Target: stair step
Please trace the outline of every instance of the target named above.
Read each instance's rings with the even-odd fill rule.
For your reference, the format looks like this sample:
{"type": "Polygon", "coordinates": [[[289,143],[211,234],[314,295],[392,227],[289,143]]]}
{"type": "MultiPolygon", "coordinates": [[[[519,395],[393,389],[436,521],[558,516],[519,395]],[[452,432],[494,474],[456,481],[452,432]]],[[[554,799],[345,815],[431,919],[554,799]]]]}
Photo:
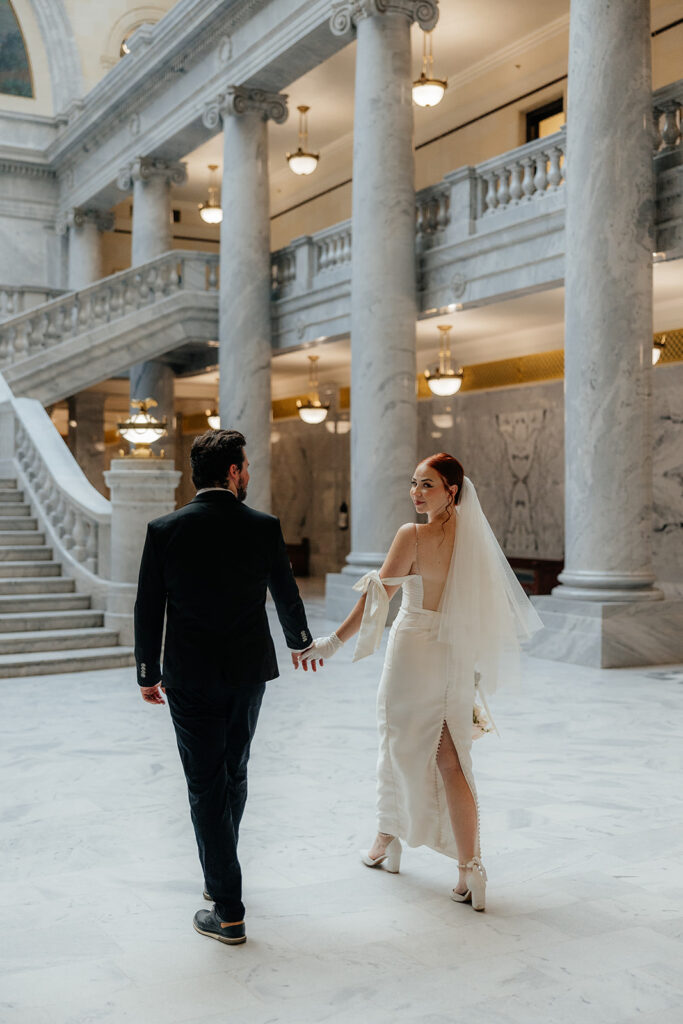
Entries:
{"type": "Polygon", "coordinates": [[[13,489],[7,490],[0,490],[0,503],[10,504],[15,503],[23,503],[24,499],[23,492],[13,489]]]}
{"type": "Polygon", "coordinates": [[[2,540],[4,534],[8,532],[15,532],[19,531],[24,532],[36,531],[38,528],[37,520],[33,517],[11,516],[7,516],[0,519],[0,540],[2,540]]]}
{"type": "Polygon", "coordinates": [[[31,507],[27,504],[15,504],[10,505],[0,505],[0,526],[5,519],[12,517],[27,517],[31,515],[31,507]]]}
{"type": "Polygon", "coordinates": [[[45,546],[25,546],[0,546],[0,562],[13,561],[48,561],[52,559],[52,549],[45,546]]]}
{"type": "Polygon", "coordinates": [[[75,589],[75,581],[69,578],[61,577],[53,577],[35,576],[22,578],[0,578],[0,595],[73,593],[75,589]]]}
{"type": "Polygon", "coordinates": [[[4,654],[30,654],[36,652],[50,651],[81,650],[117,646],[118,631],[97,627],[92,628],[61,629],[0,634],[0,656],[4,654]]]}
{"type": "MultiPolygon", "coordinates": [[[[71,611],[82,611],[90,609],[91,599],[88,595],[76,594],[72,586],[70,591],[52,594],[38,591],[20,593],[15,596],[0,596],[0,614],[4,618],[6,613],[23,615],[37,613],[57,613],[61,614],[71,611]]],[[[73,581],[62,579],[58,582],[74,583],[73,581]]],[[[6,592],[12,594],[12,589],[6,592]]]]}
{"type": "Polygon", "coordinates": [[[0,478],[0,490],[11,490],[17,488],[17,483],[16,479],[0,478]]]}
{"type": "Polygon", "coordinates": [[[19,545],[24,546],[40,547],[45,545],[45,535],[36,531],[18,530],[0,530],[0,548],[7,546],[11,547],[19,545]]]}
{"type": "Polygon", "coordinates": [[[0,579],[7,578],[34,577],[53,577],[61,575],[61,564],[54,561],[41,562],[25,561],[0,561],[0,579]]]}
{"type": "Polygon", "coordinates": [[[0,654],[0,678],[9,678],[48,674],[54,674],[96,670],[132,666],[135,662],[133,648],[118,646],[112,646],[91,650],[82,650],[38,652],[34,654],[0,654]]]}
{"type": "MultiPolygon", "coordinates": [[[[6,612],[0,613],[0,640],[5,633],[16,634],[26,632],[32,635],[37,631],[72,630],[92,629],[98,627],[102,627],[104,622],[104,615],[101,611],[78,608],[74,610],[45,610],[6,612]]],[[[54,600],[69,600],[67,599],[50,599],[54,600]]]]}

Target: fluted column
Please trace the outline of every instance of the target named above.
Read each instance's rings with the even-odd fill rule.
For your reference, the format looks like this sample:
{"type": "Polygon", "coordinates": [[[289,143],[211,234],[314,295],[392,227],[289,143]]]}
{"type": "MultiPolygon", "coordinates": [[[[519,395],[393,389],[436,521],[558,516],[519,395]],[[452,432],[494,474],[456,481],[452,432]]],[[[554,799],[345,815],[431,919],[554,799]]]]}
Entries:
{"type": "Polygon", "coordinates": [[[102,276],[101,232],[112,229],[114,221],[113,215],[94,209],[73,208],[65,224],[68,231],[68,263],[67,286],[69,290],[80,290],[99,280],[102,276]]]}
{"type": "Polygon", "coordinates": [[[248,503],[261,511],[270,511],[271,501],[270,454],[271,390],[270,236],[267,119],[283,123],[287,116],[286,96],[250,89],[233,87],[206,108],[204,119],[208,127],[215,128],[222,122],[224,134],[224,155],[222,189],[223,216],[220,240],[219,348],[219,406],[222,426],[239,430],[245,435],[251,475],[248,503]]]}
{"type": "MultiPolygon", "coordinates": [[[[125,190],[133,189],[133,216],[131,265],[136,267],[172,250],[171,187],[186,182],[186,165],[154,157],[141,157],[119,174],[119,187],[125,190]]],[[[133,365],[130,369],[130,401],[153,397],[159,405],[152,411],[158,418],[168,420],[168,435],[154,446],[155,451],[163,449],[169,459],[173,460],[175,452],[175,434],[173,426],[174,408],[174,373],[170,366],[161,360],[153,360],[133,365]]]]}
{"type": "Polygon", "coordinates": [[[426,29],[432,28],[438,17],[438,5],[432,0],[357,0],[334,5],[331,28],[341,35],[355,25],[357,34],[354,127],[352,226],[351,339],[351,551],[345,572],[355,575],[381,563],[398,527],[413,516],[408,494],[410,476],[415,465],[417,440],[415,209],[413,149],[413,118],[410,31],[413,19],[426,29]]]}
{"type": "Polygon", "coordinates": [[[662,597],[654,587],[651,553],[652,507],[651,355],[652,347],[652,265],[654,200],[649,0],[572,0],[569,63],[566,241],[565,394],[566,555],[557,596],[587,600],[636,601],[662,597]]]}

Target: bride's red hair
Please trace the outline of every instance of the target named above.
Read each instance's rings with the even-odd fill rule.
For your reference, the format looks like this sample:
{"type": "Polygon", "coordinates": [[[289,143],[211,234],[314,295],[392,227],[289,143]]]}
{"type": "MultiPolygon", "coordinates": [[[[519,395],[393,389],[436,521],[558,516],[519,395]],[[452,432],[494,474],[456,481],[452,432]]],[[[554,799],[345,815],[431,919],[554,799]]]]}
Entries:
{"type": "Polygon", "coordinates": [[[461,498],[464,479],[464,470],[461,464],[456,458],[449,454],[441,452],[428,457],[421,461],[436,471],[442,478],[447,486],[457,486],[457,491],[454,498],[454,505],[459,504],[461,498]]]}

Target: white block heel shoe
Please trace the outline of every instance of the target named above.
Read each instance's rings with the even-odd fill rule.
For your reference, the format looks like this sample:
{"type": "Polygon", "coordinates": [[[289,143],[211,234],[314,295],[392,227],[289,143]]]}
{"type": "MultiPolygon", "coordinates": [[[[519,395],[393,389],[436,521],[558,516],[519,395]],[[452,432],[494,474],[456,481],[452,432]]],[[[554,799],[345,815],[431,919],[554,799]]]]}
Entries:
{"type": "Polygon", "coordinates": [[[366,866],[374,868],[379,866],[386,861],[385,869],[392,873],[399,873],[402,849],[399,838],[395,836],[387,846],[384,853],[378,857],[374,859],[369,856],[369,851],[361,851],[360,855],[362,861],[366,866]]]}
{"type": "Polygon", "coordinates": [[[459,869],[466,871],[467,891],[463,894],[452,892],[451,899],[456,902],[463,903],[471,903],[473,910],[480,911],[485,911],[485,900],[487,875],[479,857],[475,857],[465,864],[458,864],[459,869]]]}

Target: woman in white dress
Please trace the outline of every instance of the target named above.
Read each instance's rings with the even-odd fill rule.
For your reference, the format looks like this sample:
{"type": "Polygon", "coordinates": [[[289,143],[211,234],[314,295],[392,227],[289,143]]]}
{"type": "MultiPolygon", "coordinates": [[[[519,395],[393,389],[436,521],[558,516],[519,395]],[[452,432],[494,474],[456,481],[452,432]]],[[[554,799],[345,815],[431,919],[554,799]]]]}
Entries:
{"type": "Polygon", "coordinates": [[[367,573],[354,587],[363,594],[348,617],[332,635],[316,639],[301,661],[329,658],[352,636],[360,632],[353,661],[375,652],[381,641],[391,596],[403,586],[402,603],[389,635],[377,702],[379,741],[377,797],[378,833],[370,850],[362,855],[365,865],[399,872],[402,839],[411,847],[426,845],[458,861],[459,879],[450,897],[457,902],[469,902],[476,911],[485,909],[486,874],[481,861],[478,806],[470,752],[474,729],[473,714],[478,693],[487,711],[478,706],[477,718],[485,721],[488,709],[484,692],[493,693],[502,671],[507,679],[518,674],[518,636],[527,637],[542,624],[508,565],[481,510],[475,490],[456,458],[441,452],[418,464],[409,490],[417,512],[428,517],[424,525],[406,524],[398,530],[381,570],[367,573]]]}

